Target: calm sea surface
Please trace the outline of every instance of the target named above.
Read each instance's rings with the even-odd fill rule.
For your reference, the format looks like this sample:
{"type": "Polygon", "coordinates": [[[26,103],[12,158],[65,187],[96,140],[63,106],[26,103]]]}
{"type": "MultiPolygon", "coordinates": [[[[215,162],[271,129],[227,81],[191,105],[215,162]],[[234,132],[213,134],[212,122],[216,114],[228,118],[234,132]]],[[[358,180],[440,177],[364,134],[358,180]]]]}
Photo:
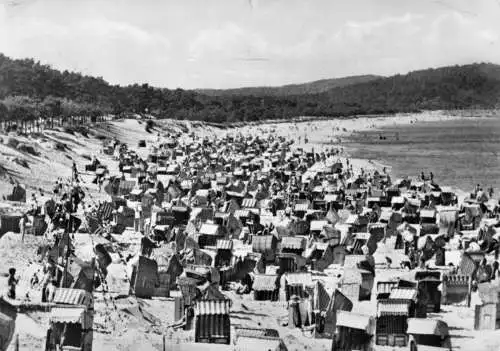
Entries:
{"type": "Polygon", "coordinates": [[[398,178],[404,176],[416,177],[423,171],[427,174],[432,171],[436,182],[469,192],[473,189],[474,185],[479,183],[484,189],[493,186],[497,198],[500,192],[500,116],[479,118],[467,118],[456,120],[429,122],[421,122],[408,126],[390,126],[377,130],[353,134],[345,146],[353,157],[375,159],[392,166],[392,176],[398,178]],[[385,140],[380,140],[380,136],[385,137],[385,140]]]}

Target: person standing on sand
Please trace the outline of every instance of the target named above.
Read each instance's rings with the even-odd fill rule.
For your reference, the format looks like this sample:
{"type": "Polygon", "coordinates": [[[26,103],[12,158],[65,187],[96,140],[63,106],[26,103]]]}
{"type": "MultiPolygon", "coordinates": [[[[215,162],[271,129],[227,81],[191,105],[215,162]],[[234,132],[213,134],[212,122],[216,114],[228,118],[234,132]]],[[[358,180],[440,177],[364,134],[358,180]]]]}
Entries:
{"type": "Polygon", "coordinates": [[[102,192],[102,188],[104,180],[104,177],[101,176],[101,178],[100,176],[97,182],[98,182],[98,188],[100,194],[102,192]]]}
{"type": "Polygon", "coordinates": [[[480,184],[477,184],[474,190],[474,198],[478,196],[477,195],[480,190],[480,184]]]}
{"type": "Polygon", "coordinates": [[[15,278],[16,270],[15,268],[11,268],[9,269],[8,286],[8,291],[7,296],[12,299],[16,299],[16,287],[19,281],[15,278]]]}
{"type": "Polygon", "coordinates": [[[495,260],[492,265],[491,275],[490,278],[491,280],[495,280],[497,277],[497,273],[499,270],[499,262],[496,260],[495,260]]]}
{"type": "Polygon", "coordinates": [[[26,224],[28,221],[27,215],[25,214],[24,213],[19,223],[20,230],[21,234],[21,241],[24,242],[24,240],[26,224]]]}
{"type": "Polygon", "coordinates": [[[44,277],[42,280],[42,285],[41,283],[42,289],[42,301],[40,302],[48,302],[48,288],[53,278],[52,277],[50,266],[45,266],[44,269],[44,277]]]}
{"type": "Polygon", "coordinates": [[[78,178],[78,173],[76,163],[74,160],[73,163],[72,168],[73,180],[77,180],[78,178]]]}
{"type": "Polygon", "coordinates": [[[424,257],[421,257],[419,258],[420,262],[419,268],[422,269],[426,269],[426,261],[424,257]]]}

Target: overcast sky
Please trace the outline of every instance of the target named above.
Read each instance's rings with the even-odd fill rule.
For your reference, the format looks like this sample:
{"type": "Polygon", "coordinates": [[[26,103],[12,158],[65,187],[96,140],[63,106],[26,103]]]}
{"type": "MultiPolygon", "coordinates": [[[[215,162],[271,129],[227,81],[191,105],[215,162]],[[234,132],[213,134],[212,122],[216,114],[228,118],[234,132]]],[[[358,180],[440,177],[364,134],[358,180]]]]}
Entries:
{"type": "Polygon", "coordinates": [[[483,61],[500,63],[500,0],[11,0],[0,0],[0,52],[15,58],[32,57],[59,69],[74,70],[103,77],[113,84],[146,83],[167,88],[221,88],[262,85],[277,85],[359,74],[375,74],[388,75],[423,68],[483,61]]]}

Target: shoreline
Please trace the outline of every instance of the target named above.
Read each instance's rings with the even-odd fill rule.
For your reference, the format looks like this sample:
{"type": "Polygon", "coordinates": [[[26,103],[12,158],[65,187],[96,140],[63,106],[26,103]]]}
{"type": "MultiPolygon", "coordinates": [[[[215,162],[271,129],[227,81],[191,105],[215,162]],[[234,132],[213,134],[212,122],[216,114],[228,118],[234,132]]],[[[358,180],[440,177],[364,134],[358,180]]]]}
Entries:
{"type": "MultiPolygon", "coordinates": [[[[355,116],[347,118],[323,120],[310,120],[298,122],[268,123],[257,125],[249,125],[223,130],[211,131],[219,135],[232,135],[236,134],[251,135],[259,134],[263,135],[270,134],[277,136],[282,136],[290,140],[294,140],[293,148],[301,148],[305,150],[319,152],[333,148],[342,150],[338,159],[345,164],[348,158],[354,170],[359,173],[361,169],[372,172],[376,170],[380,172],[385,168],[392,178],[397,179],[392,172],[392,164],[385,164],[382,160],[362,158],[353,158],[349,152],[343,142],[353,134],[368,131],[379,130],[389,126],[404,126],[409,127],[423,123],[486,117],[491,116],[491,112],[483,114],[479,112],[475,114],[471,114],[466,111],[459,113],[452,111],[430,111],[413,114],[402,114],[374,116],[355,116]],[[305,143],[304,138],[309,140],[305,143]]],[[[463,189],[452,187],[461,202],[470,192],[463,189]]],[[[409,178],[415,178],[417,175],[405,174],[409,178]]],[[[445,179],[440,185],[448,186],[445,179]]]]}
{"type": "Polygon", "coordinates": [[[365,118],[370,120],[383,118],[399,118],[407,116],[415,116],[429,114],[440,114],[460,118],[468,118],[483,117],[486,115],[498,114],[500,110],[496,109],[469,109],[465,110],[426,110],[414,112],[402,112],[379,114],[356,115],[338,116],[299,116],[287,119],[272,119],[253,121],[225,122],[221,123],[197,121],[188,122],[196,125],[198,127],[203,124],[211,128],[226,129],[239,129],[247,127],[256,127],[275,124],[277,125],[291,123],[302,123],[328,121],[356,120],[365,118]]]}
{"type": "Polygon", "coordinates": [[[299,137],[305,136],[309,139],[309,143],[295,142],[295,146],[306,147],[313,144],[321,148],[325,145],[339,145],[343,144],[334,141],[330,142],[327,138],[338,138],[347,137],[353,134],[353,133],[379,129],[389,125],[410,125],[420,122],[427,122],[451,120],[467,118],[476,118],[482,116],[472,116],[468,117],[439,111],[433,111],[414,114],[377,115],[363,116],[355,116],[339,119],[325,119],[298,121],[289,121],[280,123],[272,122],[268,122],[258,125],[247,125],[224,130],[215,130],[215,127],[209,127],[211,134],[220,134],[227,135],[236,134],[251,135],[254,129],[270,132],[274,132],[276,136],[292,137],[292,131],[299,132],[299,137]],[[303,123],[307,123],[307,127],[303,128],[303,123]]]}
{"type": "MultiPolygon", "coordinates": [[[[322,120],[310,120],[298,122],[285,122],[277,124],[271,122],[259,125],[248,125],[227,130],[215,130],[213,127],[209,128],[209,134],[216,135],[228,135],[241,134],[246,136],[258,134],[255,132],[260,132],[269,134],[272,133],[277,137],[281,136],[294,141],[294,147],[306,150],[311,150],[320,151],[331,148],[344,149],[342,138],[347,138],[355,133],[379,129],[391,125],[403,125],[410,126],[420,122],[429,122],[450,120],[466,118],[472,118],[452,114],[441,111],[432,111],[415,114],[378,115],[366,116],[355,116],[347,118],[322,120]],[[303,126],[304,122],[308,125],[303,126]],[[305,138],[308,139],[306,144],[305,138]]],[[[371,160],[372,162],[385,167],[392,167],[389,165],[385,165],[379,160],[371,160]]],[[[347,158],[351,156],[344,150],[341,155],[347,158]]],[[[207,132],[206,128],[202,133],[207,132]]]]}

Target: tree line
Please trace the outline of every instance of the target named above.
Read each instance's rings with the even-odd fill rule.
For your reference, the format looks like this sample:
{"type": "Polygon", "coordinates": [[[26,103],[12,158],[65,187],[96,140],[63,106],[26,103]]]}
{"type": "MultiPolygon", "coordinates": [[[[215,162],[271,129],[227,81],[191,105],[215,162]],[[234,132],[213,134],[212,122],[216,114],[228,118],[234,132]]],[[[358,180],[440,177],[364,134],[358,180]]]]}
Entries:
{"type": "Polygon", "coordinates": [[[484,63],[423,70],[401,75],[380,78],[330,89],[322,93],[281,96],[261,94],[244,95],[238,94],[223,94],[219,96],[210,96],[193,90],[155,88],[147,84],[137,84],[125,86],[111,85],[102,78],[89,76],[73,72],[56,70],[31,59],[13,60],[0,53],[0,119],[4,121],[65,120],[96,120],[104,115],[124,116],[134,113],[147,113],[159,118],[197,120],[218,123],[275,119],[285,119],[300,116],[328,116],[332,117],[403,112],[415,112],[423,110],[481,108],[499,108],[500,88],[500,66],[484,63]]]}

